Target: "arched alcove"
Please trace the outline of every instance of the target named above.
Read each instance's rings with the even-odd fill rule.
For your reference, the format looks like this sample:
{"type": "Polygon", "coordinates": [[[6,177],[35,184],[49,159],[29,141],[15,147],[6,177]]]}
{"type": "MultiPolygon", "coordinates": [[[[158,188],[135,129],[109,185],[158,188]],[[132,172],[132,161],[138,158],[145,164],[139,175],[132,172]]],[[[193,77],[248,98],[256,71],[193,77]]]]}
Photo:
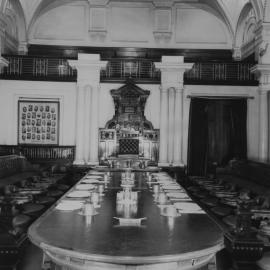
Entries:
{"type": "Polygon", "coordinates": [[[245,58],[254,53],[255,51],[254,41],[255,39],[255,31],[258,20],[257,16],[256,18],[256,13],[251,3],[247,3],[243,8],[240,14],[237,25],[235,39],[235,47],[240,48],[241,50],[241,58],[245,58]]]}
{"type": "Polygon", "coordinates": [[[12,0],[8,0],[3,8],[3,13],[1,17],[4,26],[5,34],[5,38],[2,40],[4,41],[2,45],[2,53],[16,53],[19,49],[20,43],[25,43],[26,41],[26,32],[25,19],[23,10],[19,1],[12,0]]]}

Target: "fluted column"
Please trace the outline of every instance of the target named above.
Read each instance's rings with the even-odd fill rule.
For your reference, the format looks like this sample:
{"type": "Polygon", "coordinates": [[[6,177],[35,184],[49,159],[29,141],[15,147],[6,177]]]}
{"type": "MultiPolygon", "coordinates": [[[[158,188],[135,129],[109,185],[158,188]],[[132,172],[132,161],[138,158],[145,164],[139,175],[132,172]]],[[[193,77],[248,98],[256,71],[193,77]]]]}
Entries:
{"type": "Polygon", "coordinates": [[[269,136],[268,127],[268,93],[270,89],[266,90],[260,89],[259,92],[259,118],[260,116],[259,123],[259,155],[260,161],[265,162],[269,161],[268,160],[268,145],[269,141],[268,136],[269,136]]]}
{"type": "Polygon", "coordinates": [[[169,88],[168,91],[168,134],[168,161],[170,165],[173,165],[174,157],[174,146],[175,128],[175,89],[173,88],[169,88]]]}
{"type": "Polygon", "coordinates": [[[91,114],[90,118],[91,124],[90,131],[91,129],[90,142],[90,159],[88,162],[88,164],[93,165],[95,165],[99,163],[98,156],[98,98],[99,88],[100,87],[96,86],[92,88],[91,99],[91,114]]]}
{"type": "Polygon", "coordinates": [[[92,88],[90,85],[86,85],[84,89],[84,105],[85,111],[84,130],[84,160],[86,164],[90,158],[90,142],[89,138],[91,133],[90,127],[91,129],[91,123],[90,118],[91,112],[91,96],[92,88]]]}
{"type": "Polygon", "coordinates": [[[182,95],[179,91],[179,89],[183,89],[184,72],[192,68],[193,63],[184,63],[184,58],[181,56],[162,56],[162,63],[155,63],[156,68],[161,69],[161,97],[160,120],[160,141],[159,162],[159,166],[164,166],[173,165],[178,166],[182,165],[181,161],[182,153],[182,146],[181,148],[182,140],[182,116],[183,118],[182,109],[182,95]],[[169,101],[168,98],[168,92],[169,96],[169,101]]]}
{"type": "Polygon", "coordinates": [[[73,67],[77,69],[77,84],[79,85],[78,90],[77,114],[76,137],[76,154],[74,164],[98,164],[98,101],[100,78],[100,70],[106,66],[107,61],[100,61],[100,56],[97,54],[78,54],[78,60],[69,60],[69,64],[73,67]]]}
{"type": "Polygon", "coordinates": [[[259,63],[251,68],[251,72],[255,73],[259,81],[258,94],[258,103],[259,120],[258,118],[259,125],[258,136],[259,140],[258,149],[258,159],[263,162],[269,161],[269,122],[269,110],[268,93],[270,90],[270,20],[268,4],[266,4],[270,1],[265,1],[264,11],[265,13],[262,20],[260,20],[257,24],[254,32],[255,36],[255,40],[254,44],[255,48],[255,57],[259,63]]]}
{"type": "Polygon", "coordinates": [[[259,86],[258,90],[259,96],[259,100],[258,104],[259,108],[259,135],[258,133],[259,139],[259,150],[258,148],[260,162],[261,161],[266,163],[269,159],[269,124],[269,111],[268,109],[269,105],[268,98],[268,94],[270,90],[270,64],[258,64],[251,69],[251,71],[257,74],[259,81],[259,86]]]}
{"type": "Polygon", "coordinates": [[[77,106],[76,125],[76,139],[75,137],[76,144],[76,148],[74,164],[78,165],[82,165],[84,164],[84,160],[83,156],[84,152],[83,150],[84,140],[84,131],[83,127],[84,119],[84,87],[80,85],[78,85],[77,88],[77,106]]]}
{"type": "Polygon", "coordinates": [[[182,143],[183,137],[182,133],[183,133],[182,127],[183,119],[183,89],[182,87],[180,88],[176,88],[175,91],[176,91],[175,96],[175,119],[174,126],[175,130],[174,137],[174,152],[173,165],[176,166],[180,166],[183,164],[182,159],[182,143]]]}
{"type": "Polygon", "coordinates": [[[168,165],[168,93],[167,88],[162,88],[161,86],[160,91],[160,97],[161,101],[160,106],[160,136],[159,155],[159,166],[164,166],[168,165]]]}

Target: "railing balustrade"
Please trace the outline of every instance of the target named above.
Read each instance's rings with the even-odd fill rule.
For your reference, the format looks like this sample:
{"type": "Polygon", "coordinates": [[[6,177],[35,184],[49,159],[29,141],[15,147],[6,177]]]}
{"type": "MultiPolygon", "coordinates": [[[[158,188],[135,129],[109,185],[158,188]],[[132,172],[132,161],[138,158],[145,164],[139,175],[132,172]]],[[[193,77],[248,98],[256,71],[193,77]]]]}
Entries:
{"type": "MultiPolygon", "coordinates": [[[[9,65],[4,68],[0,78],[5,79],[39,80],[58,81],[76,81],[77,77],[76,69],[72,69],[68,64],[68,59],[25,56],[3,56],[9,61],[9,65]]],[[[184,76],[185,84],[207,84],[250,85],[257,85],[258,83],[254,75],[250,71],[251,67],[255,65],[253,63],[237,62],[228,62],[224,63],[210,62],[196,62],[191,70],[185,72],[184,76]]],[[[121,58],[111,59],[106,59],[108,62],[106,69],[101,71],[100,76],[101,82],[111,82],[118,81],[123,82],[128,78],[132,78],[138,82],[154,83],[160,84],[161,74],[159,70],[155,68],[154,60],[150,59],[125,59],[121,58]]]]}
{"type": "Polygon", "coordinates": [[[160,81],[160,71],[156,69],[155,70],[154,62],[150,60],[137,60],[117,59],[110,59],[112,60],[108,60],[108,62],[107,66],[105,70],[101,71],[101,79],[102,81],[111,80],[121,80],[129,78],[132,78],[140,80],[147,80],[160,81]]]}
{"type": "Polygon", "coordinates": [[[186,72],[184,76],[185,82],[189,83],[196,82],[200,82],[204,84],[203,82],[207,82],[218,83],[218,82],[225,83],[239,83],[239,85],[244,84],[248,84],[255,85],[259,82],[255,79],[255,75],[250,72],[251,67],[255,65],[251,63],[230,62],[232,63],[215,63],[209,62],[207,63],[195,63],[192,69],[186,72]]]}
{"type": "Polygon", "coordinates": [[[74,161],[75,151],[75,146],[42,146],[18,145],[20,146],[14,145],[1,145],[0,148],[0,153],[6,154],[19,154],[25,156],[28,160],[33,161],[43,161],[64,160],[74,161]]]}
{"type": "Polygon", "coordinates": [[[7,155],[5,156],[0,156],[0,177],[5,176],[7,176],[13,173],[20,172],[22,169],[23,171],[23,163],[25,162],[25,158],[17,155],[7,155]]]}
{"type": "Polygon", "coordinates": [[[22,56],[3,56],[9,61],[9,65],[3,69],[1,76],[2,79],[25,79],[34,80],[71,81],[76,81],[77,74],[76,70],[71,68],[68,64],[67,59],[57,58],[34,57],[22,56]]]}

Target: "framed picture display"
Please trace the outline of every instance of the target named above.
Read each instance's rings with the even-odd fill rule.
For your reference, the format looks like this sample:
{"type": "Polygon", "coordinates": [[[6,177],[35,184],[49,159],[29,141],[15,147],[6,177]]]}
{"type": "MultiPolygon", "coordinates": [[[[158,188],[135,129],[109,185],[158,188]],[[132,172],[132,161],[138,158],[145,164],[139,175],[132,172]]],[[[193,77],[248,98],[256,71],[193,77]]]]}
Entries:
{"type": "Polygon", "coordinates": [[[18,100],[18,144],[36,144],[57,145],[59,137],[59,101],[48,101],[18,100]]]}

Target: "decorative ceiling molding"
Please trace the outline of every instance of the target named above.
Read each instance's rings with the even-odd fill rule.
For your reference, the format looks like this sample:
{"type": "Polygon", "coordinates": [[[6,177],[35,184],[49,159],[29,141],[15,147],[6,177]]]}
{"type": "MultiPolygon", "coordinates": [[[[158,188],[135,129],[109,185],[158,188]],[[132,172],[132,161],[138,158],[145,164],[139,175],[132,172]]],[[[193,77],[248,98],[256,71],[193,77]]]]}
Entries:
{"type": "Polygon", "coordinates": [[[270,22],[270,1],[268,0],[264,0],[264,8],[263,21],[266,22],[270,22]]]}
{"type": "MultiPolygon", "coordinates": [[[[37,19],[45,12],[53,8],[63,5],[77,3],[84,3],[92,7],[104,7],[124,5],[146,5],[154,9],[167,8],[173,8],[178,5],[182,6],[186,5],[202,7],[218,17],[225,25],[229,34],[229,38],[233,40],[235,36],[235,23],[232,18],[232,11],[234,6],[224,4],[224,0],[142,0],[139,1],[131,0],[62,0],[19,0],[22,4],[26,18],[26,21],[28,26],[29,34],[37,19]]],[[[153,36],[156,42],[162,44],[166,44],[172,40],[173,35],[172,31],[167,29],[161,30],[154,27],[153,30],[153,36]]],[[[98,42],[103,42],[107,38],[108,32],[107,26],[101,29],[97,29],[89,24],[89,35],[91,40],[98,42]]],[[[262,2],[259,0],[249,0],[255,9],[256,17],[261,18],[262,11],[262,2]]],[[[264,4],[267,8],[270,5],[264,4]]],[[[270,12],[265,12],[265,16],[270,12]]],[[[236,4],[240,5],[237,0],[236,4]]],[[[171,19],[173,21],[173,14],[171,19]]]]}
{"type": "Polygon", "coordinates": [[[241,52],[238,54],[233,55],[235,60],[238,60],[240,54],[240,60],[241,60],[247,57],[255,52],[255,47],[254,43],[255,37],[255,31],[251,31],[256,29],[257,25],[257,20],[256,13],[251,3],[247,3],[241,10],[237,24],[235,36],[234,41],[234,46],[235,48],[239,48],[241,52]]]}

